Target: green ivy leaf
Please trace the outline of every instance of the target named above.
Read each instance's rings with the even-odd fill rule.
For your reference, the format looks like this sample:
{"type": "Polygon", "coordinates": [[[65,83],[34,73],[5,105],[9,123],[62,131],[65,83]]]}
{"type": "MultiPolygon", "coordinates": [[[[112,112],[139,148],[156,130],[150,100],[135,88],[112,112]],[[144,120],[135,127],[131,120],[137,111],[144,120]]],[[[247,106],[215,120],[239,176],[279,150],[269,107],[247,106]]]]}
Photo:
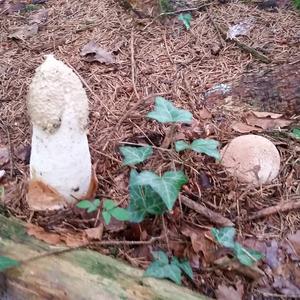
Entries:
{"type": "Polygon", "coordinates": [[[300,128],[294,128],[290,134],[293,138],[298,139],[300,139],[300,128]]]}
{"type": "Polygon", "coordinates": [[[235,239],[236,231],[234,227],[224,227],[220,229],[212,228],[211,231],[214,237],[218,243],[227,248],[233,249],[235,246],[234,237],[235,239]]]}
{"type": "Polygon", "coordinates": [[[85,210],[89,213],[97,211],[98,208],[100,204],[100,200],[99,199],[95,199],[94,201],[83,200],[77,203],[76,206],[77,207],[83,209],[87,209],[85,210]]]}
{"type": "Polygon", "coordinates": [[[124,165],[134,165],[140,163],[144,161],[150,156],[152,155],[153,151],[152,147],[150,146],[138,147],[124,146],[119,148],[124,157],[124,162],[123,160],[124,165]]]}
{"type": "Polygon", "coordinates": [[[174,264],[178,266],[192,281],[193,279],[193,273],[192,269],[188,260],[185,260],[180,262],[177,257],[173,257],[171,264],[174,264]]]}
{"type": "Polygon", "coordinates": [[[110,213],[107,211],[102,211],[102,215],[106,225],[110,225],[109,224],[111,220],[111,216],[112,217],[110,213]]]}
{"type": "Polygon", "coordinates": [[[176,108],[171,102],[167,100],[162,97],[156,97],[155,104],[155,110],[147,114],[148,117],[156,120],[162,123],[166,123],[170,122],[171,123],[177,122],[184,123],[188,123],[188,124],[192,122],[192,114],[189,112],[185,110],[176,108]]]}
{"type": "Polygon", "coordinates": [[[126,209],[118,207],[115,208],[110,211],[110,212],[112,216],[116,219],[120,221],[125,221],[130,220],[130,214],[126,209]]]}
{"type": "Polygon", "coordinates": [[[103,208],[108,211],[112,210],[113,208],[117,207],[117,205],[113,200],[109,199],[104,199],[103,202],[103,208]]]}
{"type": "Polygon", "coordinates": [[[189,149],[199,153],[203,153],[216,159],[220,161],[221,157],[220,153],[218,149],[219,145],[220,145],[218,141],[211,139],[198,139],[196,140],[195,140],[190,144],[184,141],[179,141],[175,142],[175,148],[177,152],[180,152],[184,150],[189,149]]]}
{"type": "Polygon", "coordinates": [[[144,274],[145,277],[163,278],[167,278],[178,284],[181,284],[181,269],[175,264],[169,264],[169,261],[167,256],[161,251],[159,251],[159,253],[154,254],[154,259],[155,261],[151,263],[147,269],[144,274]]]}
{"type": "Polygon", "coordinates": [[[167,209],[167,208],[160,196],[148,185],[144,186],[135,185],[136,179],[139,174],[136,170],[132,170],[130,174],[129,190],[130,192],[130,202],[128,208],[130,215],[130,221],[135,223],[139,223],[145,219],[149,215],[162,215],[167,209]]]}
{"type": "Polygon", "coordinates": [[[181,13],[178,17],[179,20],[182,21],[186,29],[189,30],[191,26],[190,25],[192,19],[192,15],[189,13],[181,13]]]}
{"type": "Polygon", "coordinates": [[[242,264],[247,266],[251,266],[263,257],[262,253],[252,249],[244,248],[243,246],[236,242],[233,249],[234,253],[236,257],[240,262],[242,264]]]}
{"type": "Polygon", "coordinates": [[[0,272],[2,272],[7,269],[13,267],[18,266],[19,264],[19,262],[15,260],[5,256],[0,256],[0,272]]]}
{"type": "Polygon", "coordinates": [[[114,201],[110,199],[105,199],[103,204],[103,208],[102,215],[106,224],[108,225],[110,222],[112,217],[120,221],[126,221],[130,219],[130,213],[125,209],[118,207],[114,201]]]}
{"type": "Polygon", "coordinates": [[[132,185],[145,186],[149,185],[162,199],[169,210],[171,210],[177,198],[182,185],[186,184],[188,180],[184,173],[181,171],[169,171],[164,173],[162,177],[161,177],[150,171],[143,171],[136,177],[136,181],[132,185]]]}
{"type": "Polygon", "coordinates": [[[165,252],[161,251],[153,251],[152,254],[153,257],[155,261],[156,261],[163,265],[169,264],[169,260],[168,257],[165,252]]]}

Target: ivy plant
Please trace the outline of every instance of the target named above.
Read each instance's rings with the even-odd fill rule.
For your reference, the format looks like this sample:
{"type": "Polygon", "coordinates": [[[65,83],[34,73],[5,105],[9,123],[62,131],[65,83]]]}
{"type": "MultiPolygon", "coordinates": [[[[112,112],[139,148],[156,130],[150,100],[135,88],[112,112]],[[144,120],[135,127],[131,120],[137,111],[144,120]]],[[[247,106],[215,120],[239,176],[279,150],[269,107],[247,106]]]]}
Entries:
{"type": "Polygon", "coordinates": [[[171,210],[178,196],[180,190],[182,186],[188,182],[187,178],[182,171],[167,171],[161,176],[156,175],[154,172],[148,171],[143,171],[138,174],[135,178],[134,182],[132,182],[131,186],[149,186],[160,196],[162,200],[165,204],[168,209],[171,210]]]}
{"type": "Polygon", "coordinates": [[[9,268],[11,268],[19,265],[19,262],[18,261],[8,257],[4,256],[0,256],[0,272],[2,272],[9,268]]]}
{"type": "Polygon", "coordinates": [[[193,280],[193,274],[192,269],[188,261],[179,261],[177,257],[173,257],[170,262],[167,254],[162,251],[157,251],[152,253],[154,260],[149,266],[146,270],[144,274],[145,277],[164,278],[170,279],[172,281],[180,285],[181,283],[182,272],[188,276],[189,278],[193,280]]]}
{"type": "Polygon", "coordinates": [[[211,139],[196,139],[198,140],[194,140],[190,145],[188,142],[182,140],[178,141],[175,142],[175,150],[178,152],[185,151],[183,150],[189,149],[199,153],[203,153],[209,156],[213,157],[217,160],[220,160],[221,158],[220,152],[219,152],[218,148],[220,144],[218,141],[211,139]]]}
{"type": "Polygon", "coordinates": [[[103,203],[103,207],[102,214],[104,220],[107,225],[110,223],[112,217],[120,221],[126,221],[130,220],[130,214],[126,209],[118,207],[116,203],[113,200],[109,199],[105,199],[103,203]]]}
{"type": "Polygon", "coordinates": [[[167,211],[167,207],[158,193],[154,191],[150,185],[137,185],[136,182],[139,175],[136,170],[132,170],[130,174],[129,190],[130,194],[130,202],[128,208],[130,215],[130,221],[136,223],[142,222],[147,216],[152,215],[161,215],[167,211]]]}
{"type": "Polygon", "coordinates": [[[212,228],[211,232],[218,243],[224,247],[229,248],[233,253],[240,263],[247,266],[251,266],[263,257],[263,255],[259,252],[255,250],[246,248],[244,247],[239,243],[235,241],[235,239],[236,231],[234,227],[225,227],[220,229],[212,228]]]}
{"type": "Polygon", "coordinates": [[[141,147],[137,147],[127,146],[120,147],[120,150],[122,154],[124,157],[123,164],[126,165],[134,165],[140,163],[144,161],[150,156],[152,155],[153,151],[152,147],[148,145],[148,146],[141,147]]]}
{"type": "Polygon", "coordinates": [[[155,104],[155,110],[147,114],[148,119],[149,118],[154,119],[162,123],[176,123],[174,122],[185,123],[190,124],[192,121],[192,114],[189,112],[185,110],[176,108],[171,102],[162,97],[156,97],[155,104]]]}
{"type": "Polygon", "coordinates": [[[86,200],[82,200],[76,204],[76,207],[83,209],[84,209],[89,213],[91,213],[97,211],[100,204],[100,200],[98,199],[96,199],[92,201],[86,200]]]}

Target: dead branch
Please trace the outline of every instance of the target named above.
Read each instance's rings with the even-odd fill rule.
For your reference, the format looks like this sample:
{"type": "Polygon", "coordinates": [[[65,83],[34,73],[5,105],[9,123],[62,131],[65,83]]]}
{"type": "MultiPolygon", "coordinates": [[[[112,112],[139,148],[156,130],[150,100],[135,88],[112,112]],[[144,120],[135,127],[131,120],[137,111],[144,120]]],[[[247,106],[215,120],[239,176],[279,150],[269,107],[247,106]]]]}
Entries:
{"type": "Polygon", "coordinates": [[[229,220],[229,219],[224,217],[218,213],[217,213],[206,207],[205,207],[183,195],[181,195],[181,201],[183,204],[199,213],[202,216],[208,219],[210,222],[219,226],[234,226],[234,223],[229,220]]]}

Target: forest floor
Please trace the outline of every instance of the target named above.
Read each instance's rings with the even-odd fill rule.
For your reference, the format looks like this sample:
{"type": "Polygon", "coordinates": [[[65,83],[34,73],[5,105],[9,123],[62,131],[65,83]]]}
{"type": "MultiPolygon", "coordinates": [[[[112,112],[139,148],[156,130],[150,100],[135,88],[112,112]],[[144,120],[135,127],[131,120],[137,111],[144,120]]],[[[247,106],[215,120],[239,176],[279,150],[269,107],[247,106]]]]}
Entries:
{"type": "Polygon", "coordinates": [[[184,170],[190,181],[185,185],[174,209],[162,217],[149,218],[139,225],[113,220],[109,226],[105,225],[102,240],[120,240],[117,246],[91,246],[97,251],[120,258],[135,266],[146,268],[152,260],[151,251],[161,249],[171,255],[188,258],[194,271],[194,281],[184,279],[183,284],[206,295],[220,299],[268,299],[300,297],[300,164],[299,160],[300,142],[288,135],[290,128],[272,129],[244,129],[243,134],[252,131],[268,138],[276,145],[281,155],[281,169],[278,178],[272,183],[258,188],[240,183],[226,172],[214,159],[190,152],[178,155],[160,148],[168,126],[146,119],[147,113],[152,110],[155,96],[162,96],[172,101],[177,106],[192,112],[194,120],[191,126],[177,126],[178,139],[212,138],[224,145],[233,138],[242,134],[240,129],[232,128],[232,124],[243,122],[246,111],[242,104],[227,109],[211,104],[205,109],[205,92],[217,84],[236,81],[246,72],[255,72],[270,66],[228,40],[223,39],[214,24],[229,27],[251,18],[253,25],[249,32],[238,39],[265,54],[275,66],[291,63],[299,60],[300,22],[299,13],[290,5],[273,9],[258,8],[256,3],[233,1],[219,3],[194,1],[193,5],[200,8],[191,11],[191,27],[187,30],[176,14],[156,18],[141,15],[113,0],[67,1],[49,0],[39,4],[10,4],[6,1],[0,1],[0,166],[6,173],[1,182],[5,192],[0,197],[2,204],[9,213],[24,221],[44,228],[45,232],[39,235],[31,228],[34,235],[49,242],[48,232],[58,234],[70,246],[80,245],[86,238],[87,229],[98,228],[103,221],[99,214],[84,214],[77,208],[70,208],[54,213],[31,213],[26,202],[26,183],[28,179],[31,129],[26,110],[26,98],[27,90],[36,68],[43,62],[45,54],[51,53],[74,69],[82,80],[90,101],[89,141],[93,162],[97,163],[96,172],[99,183],[97,199],[112,198],[124,207],[128,206],[128,187],[130,168],[124,165],[118,148],[126,143],[155,145],[153,157],[138,166],[137,170],[152,170],[158,174],[168,170],[184,170]],[[234,223],[240,243],[263,253],[264,259],[247,268],[233,260],[230,250],[217,246],[209,230],[217,224],[183,204],[180,197],[187,197],[234,223]],[[91,40],[114,56],[114,62],[90,62],[80,55],[82,48],[91,40]],[[279,212],[258,218],[259,210],[279,205],[279,212]],[[150,244],[128,245],[121,241],[146,241],[161,234],[162,238],[150,244]],[[282,209],[282,205],[293,201],[299,209],[282,209]],[[24,31],[25,26],[38,23],[29,30],[24,31]]]}

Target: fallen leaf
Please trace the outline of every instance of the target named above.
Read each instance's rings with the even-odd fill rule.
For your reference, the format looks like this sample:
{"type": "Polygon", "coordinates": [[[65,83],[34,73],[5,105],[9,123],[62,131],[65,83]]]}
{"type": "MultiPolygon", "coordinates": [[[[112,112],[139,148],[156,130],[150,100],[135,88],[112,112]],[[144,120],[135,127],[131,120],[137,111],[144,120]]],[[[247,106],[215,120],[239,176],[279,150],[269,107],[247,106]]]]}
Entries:
{"type": "Polygon", "coordinates": [[[210,119],[212,118],[212,114],[211,113],[207,108],[204,107],[200,109],[199,113],[200,119],[205,120],[210,119]]]}
{"type": "Polygon", "coordinates": [[[248,125],[242,122],[233,122],[231,126],[233,130],[234,130],[240,133],[247,133],[255,131],[256,132],[260,132],[263,130],[260,128],[248,125]]]}
{"type": "Polygon", "coordinates": [[[37,24],[33,24],[31,25],[25,25],[19,28],[15,31],[12,33],[8,35],[8,38],[24,41],[24,40],[37,34],[38,30],[38,26],[37,24]]]}
{"type": "Polygon", "coordinates": [[[237,24],[230,27],[229,28],[227,34],[227,38],[230,39],[234,39],[239,36],[244,35],[244,36],[248,34],[252,28],[253,26],[254,20],[255,22],[254,18],[249,18],[237,24]]]}
{"type": "Polygon", "coordinates": [[[42,227],[32,224],[27,224],[26,226],[27,230],[27,234],[45,242],[48,244],[55,245],[59,244],[61,242],[61,238],[59,234],[46,232],[42,227]]]}
{"type": "Polygon", "coordinates": [[[30,25],[35,24],[42,25],[46,23],[48,19],[48,10],[46,9],[40,9],[35,13],[29,16],[29,18],[28,22],[30,25]]]}
{"type": "Polygon", "coordinates": [[[83,47],[80,54],[81,56],[85,57],[86,60],[90,62],[97,61],[101,63],[106,63],[110,64],[115,63],[115,58],[112,54],[105,50],[99,47],[94,41],[91,41],[83,47]]]}
{"type": "Polygon", "coordinates": [[[282,117],[284,115],[282,114],[275,113],[269,112],[263,112],[255,111],[251,111],[256,117],[261,118],[265,118],[269,117],[273,119],[277,119],[282,117]]]}
{"type": "Polygon", "coordinates": [[[246,121],[248,125],[252,126],[256,126],[261,128],[265,130],[269,129],[273,129],[285,127],[290,125],[290,124],[294,121],[280,118],[275,119],[271,118],[260,118],[256,117],[253,113],[249,113],[246,117],[246,121]]]}
{"type": "Polygon", "coordinates": [[[213,258],[214,243],[209,239],[206,237],[208,236],[212,237],[210,231],[205,231],[197,229],[195,229],[189,226],[185,225],[181,230],[182,234],[190,238],[191,239],[192,247],[196,254],[200,252],[203,256],[205,260],[208,264],[212,262],[213,258]]]}
{"type": "Polygon", "coordinates": [[[296,297],[300,295],[300,289],[293,283],[289,280],[280,276],[275,276],[274,280],[273,287],[282,294],[289,297],[296,297]]]}
{"type": "Polygon", "coordinates": [[[86,235],[89,240],[101,240],[102,238],[104,227],[102,223],[98,226],[99,227],[85,229],[84,231],[86,235]]]}
{"type": "Polygon", "coordinates": [[[294,234],[289,234],[287,237],[288,239],[291,243],[292,244],[295,251],[298,256],[300,257],[300,230],[299,230],[294,234]]]}
{"type": "Polygon", "coordinates": [[[241,300],[243,299],[244,289],[240,282],[239,286],[237,283],[237,289],[234,289],[232,286],[218,285],[218,288],[216,292],[217,300],[241,300]]]}
{"type": "Polygon", "coordinates": [[[71,234],[70,233],[61,237],[62,241],[64,241],[67,246],[72,248],[77,247],[79,247],[88,244],[87,238],[81,234],[81,235],[77,233],[71,234]]]}
{"type": "Polygon", "coordinates": [[[17,158],[24,162],[26,163],[24,164],[29,164],[30,160],[31,149],[31,145],[27,144],[29,145],[22,146],[24,145],[21,145],[16,149],[15,154],[17,158]]]}
{"type": "Polygon", "coordinates": [[[63,208],[66,204],[65,199],[54,189],[50,187],[46,184],[38,180],[29,180],[28,191],[26,198],[28,204],[30,209],[35,211],[48,210],[57,210],[63,208]]]}
{"type": "Polygon", "coordinates": [[[10,156],[9,153],[9,149],[7,147],[1,146],[0,147],[0,167],[8,163],[9,161],[10,156]]]}
{"type": "Polygon", "coordinates": [[[278,245],[277,241],[273,240],[272,240],[269,247],[268,244],[266,248],[266,253],[265,258],[266,262],[271,268],[273,270],[277,269],[279,267],[278,250],[278,245]]]}

